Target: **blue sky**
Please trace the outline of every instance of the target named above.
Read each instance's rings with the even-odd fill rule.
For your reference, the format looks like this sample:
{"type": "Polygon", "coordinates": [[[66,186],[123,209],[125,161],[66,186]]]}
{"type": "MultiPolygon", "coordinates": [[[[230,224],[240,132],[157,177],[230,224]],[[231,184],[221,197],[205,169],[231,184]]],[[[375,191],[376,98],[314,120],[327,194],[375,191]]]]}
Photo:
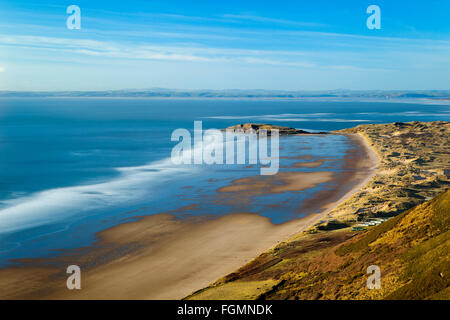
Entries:
{"type": "Polygon", "coordinates": [[[179,1],[167,0],[133,1],[24,1],[7,0],[0,3],[0,90],[98,90],[159,87],[186,89],[271,89],[304,90],[352,89],[356,90],[399,89],[450,89],[450,0],[423,1],[412,0],[368,1],[294,0],[260,1],[179,1]],[[73,3],[81,8],[81,30],[69,30],[66,26],[66,8],[73,3]],[[381,10],[381,30],[369,30],[366,25],[368,5],[377,4],[381,10]]]}

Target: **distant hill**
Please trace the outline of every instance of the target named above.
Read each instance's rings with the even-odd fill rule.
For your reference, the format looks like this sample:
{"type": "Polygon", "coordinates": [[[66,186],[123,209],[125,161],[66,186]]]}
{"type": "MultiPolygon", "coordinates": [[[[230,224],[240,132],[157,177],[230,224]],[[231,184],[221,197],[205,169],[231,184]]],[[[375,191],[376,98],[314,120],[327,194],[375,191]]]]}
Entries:
{"type": "Polygon", "coordinates": [[[433,199],[425,202],[381,224],[361,233],[343,229],[311,235],[303,234],[270,250],[237,271],[225,277],[212,286],[198,292],[188,298],[195,299],[225,299],[240,298],[244,291],[249,298],[260,299],[450,299],[450,189],[433,199]],[[367,289],[366,282],[369,275],[366,271],[369,265],[378,265],[381,270],[381,289],[367,289]]]}
{"type": "Polygon", "coordinates": [[[377,90],[366,91],[346,90],[302,91],[266,90],[210,90],[206,89],[202,90],[184,90],[157,88],[151,88],[148,89],[110,90],[96,91],[0,91],[0,97],[121,97],[150,98],[154,97],[159,98],[379,98],[385,99],[398,98],[410,98],[441,99],[446,100],[450,99],[450,90],[393,90],[389,91],[377,90]]]}

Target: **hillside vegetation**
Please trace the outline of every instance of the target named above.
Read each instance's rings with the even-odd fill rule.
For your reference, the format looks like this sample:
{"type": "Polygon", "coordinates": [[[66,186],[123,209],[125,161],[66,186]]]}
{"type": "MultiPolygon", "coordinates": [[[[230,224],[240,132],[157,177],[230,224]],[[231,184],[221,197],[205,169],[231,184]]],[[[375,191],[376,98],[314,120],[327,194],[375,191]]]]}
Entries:
{"type": "Polygon", "coordinates": [[[221,279],[215,284],[192,295],[189,299],[232,299],[243,296],[239,292],[245,288],[248,297],[253,287],[255,299],[450,299],[449,287],[450,283],[450,189],[431,200],[423,203],[381,224],[361,233],[354,232],[344,229],[313,234],[301,234],[265,253],[237,271],[221,279]],[[370,265],[378,265],[381,270],[381,289],[368,289],[366,283],[369,276],[366,271],[370,265]],[[267,288],[268,283],[274,284],[267,288]]]}

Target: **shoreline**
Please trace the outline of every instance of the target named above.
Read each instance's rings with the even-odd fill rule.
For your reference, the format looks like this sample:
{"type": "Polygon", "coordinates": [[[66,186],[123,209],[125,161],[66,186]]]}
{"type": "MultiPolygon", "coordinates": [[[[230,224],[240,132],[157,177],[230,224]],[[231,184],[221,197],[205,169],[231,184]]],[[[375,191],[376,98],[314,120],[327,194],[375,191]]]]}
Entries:
{"type": "Polygon", "coordinates": [[[374,176],[378,162],[378,157],[365,138],[358,134],[345,134],[352,142],[357,144],[366,156],[355,160],[356,173],[350,175],[344,195],[333,202],[322,201],[321,211],[307,216],[278,225],[273,224],[269,219],[253,213],[237,213],[205,221],[179,221],[167,214],[148,216],[133,222],[127,222],[105,230],[99,233],[99,244],[85,251],[83,257],[87,267],[83,269],[83,290],[68,291],[65,287],[66,274],[55,268],[8,268],[0,270],[0,279],[7,279],[4,294],[10,293],[9,298],[19,298],[66,299],[181,299],[239,268],[265,251],[307,229],[356,192],[374,176]],[[24,273],[30,277],[25,279],[40,289],[25,291],[16,288],[24,279],[24,273]],[[48,283],[50,278],[55,279],[48,283]]]}
{"type": "Polygon", "coordinates": [[[380,158],[374,149],[370,146],[369,141],[365,137],[360,134],[352,134],[351,136],[358,140],[362,145],[369,156],[370,165],[368,171],[369,171],[367,176],[343,196],[330,208],[325,211],[323,215],[329,214],[328,213],[340,204],[349,198],[357,191],[361,188],[368,182],[369,182],[376,173],[378,168],[378,164],[380,160],[380,158]]]}

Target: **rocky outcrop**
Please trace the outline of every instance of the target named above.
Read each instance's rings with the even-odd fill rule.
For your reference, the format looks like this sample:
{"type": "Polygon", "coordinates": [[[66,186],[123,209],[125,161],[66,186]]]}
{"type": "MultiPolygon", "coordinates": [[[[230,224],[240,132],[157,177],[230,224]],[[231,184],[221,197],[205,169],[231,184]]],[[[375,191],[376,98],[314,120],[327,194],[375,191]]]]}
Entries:
{"type": "Polygon", "coordinates": [[[246,124],[240,124],[232,126],[226,128],[225,131],[230,131],[238,133],[251,133],[252,131],[257,134],[261,134],[262,130],[266,130],[268,135],[271,135],[271,130],[278,130],[280,135],[304,134],[310,134],[310,132],[289,127],[273,125],[269,124],[244,123],[246,124]]]}

